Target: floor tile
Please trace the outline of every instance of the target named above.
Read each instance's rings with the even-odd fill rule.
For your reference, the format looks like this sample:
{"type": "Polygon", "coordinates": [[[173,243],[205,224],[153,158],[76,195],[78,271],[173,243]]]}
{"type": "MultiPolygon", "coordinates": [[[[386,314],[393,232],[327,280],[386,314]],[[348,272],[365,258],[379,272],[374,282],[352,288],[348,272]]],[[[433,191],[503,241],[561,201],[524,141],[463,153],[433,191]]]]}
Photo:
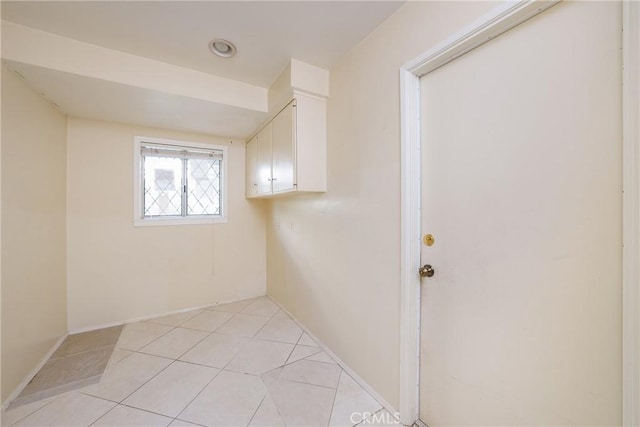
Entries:
{"type": "Polygon", "coordinates": [[[189,350],[208,335],[208,332],[188,329],[178,327],[176,328],[139,350],[140,352],[173,359],[176,359],[189,350]]]}
{"type": "Polygon", "coordinates": [[[29,403],[17,406],[14,408],[11,407],[1,414],[1,420],[0,425],[7,427],[11,426],[48,404],[52,402],[56,398],[52,397],[53,398],[44,399],[29,403]]]}
{"type": "Polygon", "coordinates": [[[353,426],[355,419],[356,424],[362,418],[364,413],[375,413],[383,407],[349,375],[344,370],[341,374],[330,421],[330,426],[353,426]]]}
{"type": "Polygon", "coordinates": [[[261,316],[248,315],[244,314],[238,314],[216,330],[216,332],[237,335],[247,337],[253,337],[267,322],[269,318],[261,316]]]}
{"type": "Polygon", "coordinates": [[[123,327],[121,325],[112,327],[70,335],[64,341],[51,357],[51,359],[59,358],[91,350],[95,350],[102,347],[114,346],[118,340],[123,327]]]}
{"type": "Polygon", "coordinates": [[[249,425],[253,427],[284,427],[284,423],[270,395],[267,394],[261,404],[249,425]]]}
{"type": "Polygon", "coordinates": [[[254,301],[254,299],[247,299],[249,300],[244,300],[236,302],[224,304],[217,305],[207,308],[210,310],[227,312],[236,313],[240,312],[254,301]]]}
{"type": "Polygon", "coordinates": [[[218,311],[205,310],[187,321],[182,325],[183,327],[207,331],[213,331],[229,320],[235,314],[226,312],[218,311]]]}
{"type": "Polygon", "coordinates": [[[326,352],[322,351],[317,353],[310,356],[306,357],[306,361],[307,360],[332,364],[337,364],[326,352]]]}
{"type": "Polygon", "coordinates": [[[283,318],[281,317],[273,317],[268,321],[260,331],[256,334],[256,338],[295,344],[299,339],[303,331],[297,326],[297,324],[287,317],[283,318]]]}
{"type": "Polygon", "coordinates": [[[183,312],[151,319],[150,319],[145,322],[170,326],[179,326],[188,320],[200,313],[203,310],[190,310],[192,311],[183,312]]]}
{"type": "Polygon", "coordinates": [[[199,343],[180,358],[180,360],[195,363],[206,365],[218,368],[223,368],[229,363],[242,347],[249,339],[234,335],[213,333],[199,343]]]}
{"type": "Polygon", "coordinates": [[[312,346],[318,347],[318,344],[310,338],[308,334],[304,333],[303,333],[299,341],[298,342],[299,345],[312,346]]]}
{"type": "Polygon", "coordinates": [[[196,398],[177,418],[209,426],[246,426],[249,422],[266,394],[266,389],[259,377],[223,371],[196,397],[196,398]]]}
{"type": "Polygon", "coordinates": [[[281,372],[280,378],[282,379],[316,385],[326,387],[336,388],[339,382],[341,369],[336,365],[306,360],[302,360],[286,365],[281,372]]]}
{"type": "Polygon", "coordinates": [[[269,341],[253,340],[245,343],[238,353],[226,367],[227,370],[258,375],[283,365],[293,350],[294,345],[269,341]]]}
{"type": "Polygon", "coordinates": [[[262,378],[272,398],[279,413],[284,421],[285,425],[298,426],[318,426],[327,425],[329,421],[335,393],[334,389],[279,379],[280,369],[269,372],[261,377],[262,378]]]}
{"type": "Polygon", "coordinates": [[[116,347],[136,351],[150,343],[156,339],[170,331],[172,327],[164,325],[157,325],[152,323],[142,322],[138,322],[125,325],[116,347]]]}
{"type": "Polygon", "coordinates": [[[30,397],[40,398],[47,397],[63,392],[68,391],[77,385],[85,385],[98,381],[108,363],[113,347],[103,347],[96,350],[75,354],[68,356],[49,360],[25,388],[20,395],[17,400],[27,399],[30,397]]]}
{"type": "MultiPolygon", "coordinates": [[[[352,417],[360,415],[361,427],[372,425],[398,425],[397,420],[355,381],[282,310],[265,296],[215,309],[198,310],[127,325],[109,359],[100,383],[85,387],[80,390],[17,407],[2,414],[2,425],[63,426],[83,425],[110,426],[282,426],[352,426],[352,417]]],[[[65,356],[51,361],[61,360],[88,352],[73,353],[90,343],[108,342],[105,337],[85,335],[59,353],[65,356]]]]}
{"type": "Polygon", "coordinates": [[[63,426],[67,427],[78,426],[86,427],[99,418],[116,405],[115,403],[89,396],[76,392],[71,392],[55,398],[52,402],[20,421],[15,425],[22,426],[31,426],[35,427],[54,426],[63,426]]]}
{"type": "Polygon", "coordinates": [[[181,362],[177,361],[169,366],[126,399],[123,403],[137,408],[173,417],[177,416],[218,373],[218,369],[181,362]]]}
{"type": "Polygon", "coordinates": [[[278,306],[274,303],[267,297],[258,298],[245,308],[242,311],[242,313],[247,314],[257,315],[270,317],[275,314],[279,310],[278,306]]]}
{"type": "Polygon", "coordinates": [[[150,355],[134,353],[114,366],[104,373],[100,382],[92,386],[82,389],[82,392],[88,394],[117,402],[120,402],[171,363],[171,360],[150,355]]]}
{"type": "Polygon", "coordinates": [[[172,422],[172,418],[163,416],[122,405],[118,405],[107,413],[90,427],[112,427],[116,426],[121,427],[166,427],[172,422]]]}
{"type": "Polygon", "coordinates": [[[309,356],[313,355],[322,351],[320,348],[300,345],[297,344],[286,363],[289,364],[305,358],[309,356]]]}

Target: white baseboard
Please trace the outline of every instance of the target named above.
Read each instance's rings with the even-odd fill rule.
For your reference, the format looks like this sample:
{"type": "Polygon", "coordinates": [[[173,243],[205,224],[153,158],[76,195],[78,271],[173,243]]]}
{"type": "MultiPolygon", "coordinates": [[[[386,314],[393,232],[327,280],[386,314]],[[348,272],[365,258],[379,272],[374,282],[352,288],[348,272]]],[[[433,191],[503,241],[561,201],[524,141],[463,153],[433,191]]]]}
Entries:
{"type": "Polygon", "coordinates": [[[204,309],[220,305],[233,303],[263,296],[266,294],[262,294],[260,295],[250,296],[232,300],[224,301],[217,301],[213,303],[185,308],[166,312],[133,318],[121,321],[109,322],[109,323],[74,329],[68,332],[70,335],[90,331],[137,322],[150,320],[156,318],[200,309],[204,309]]]}
{"type": "Polygon", "coordinates": [[[320,340],[300,321],[294,316],[280,303],[274,298],[268,295],[267,296],[277,305],[308,335],[333,359],[337,362],[340,367],[345,371],[362,387],[371,395],[388,411],[392,414],[397,414],[398,412],[395,408],[353,370],[333,352],[320,340]]]}
{"type": "Polygon", "coordinates": [[[36,375],[62,343],[69,334],[65,332],[65,334],[58,339],[58,340],[35,367],[12,392],[2,404],[1,408],[3,413],[8,407],[15,400],[29,383],[36,375]]]}

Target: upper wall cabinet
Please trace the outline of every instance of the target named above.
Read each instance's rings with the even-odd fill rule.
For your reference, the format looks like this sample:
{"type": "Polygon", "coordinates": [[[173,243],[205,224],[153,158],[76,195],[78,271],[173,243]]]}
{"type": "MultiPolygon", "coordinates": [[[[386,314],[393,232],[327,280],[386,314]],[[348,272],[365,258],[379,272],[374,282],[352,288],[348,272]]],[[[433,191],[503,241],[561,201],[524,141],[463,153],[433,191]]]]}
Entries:
{"type": "Polygon", "coordinates": [[[291,101],[247,143],[246,168],[246,194],[247,198],[268,197],[305,192],[326,192],[326,101],[320,98],[296,93],[291,101]]]}

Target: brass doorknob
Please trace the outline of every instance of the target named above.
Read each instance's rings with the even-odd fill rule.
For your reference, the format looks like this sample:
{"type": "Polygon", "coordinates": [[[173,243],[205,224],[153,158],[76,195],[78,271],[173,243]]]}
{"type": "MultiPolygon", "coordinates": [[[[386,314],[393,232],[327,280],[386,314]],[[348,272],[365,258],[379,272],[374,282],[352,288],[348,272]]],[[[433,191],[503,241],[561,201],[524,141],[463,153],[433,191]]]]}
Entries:
{"type": "Polygon", "coordinates": [[[435,272],[434,268],[430,265],[429,264],[425,264],[424,266],[419,268],[419,273],[420,277],[424,278],[425,277],[430,277],[434,276],[435,272]]]}

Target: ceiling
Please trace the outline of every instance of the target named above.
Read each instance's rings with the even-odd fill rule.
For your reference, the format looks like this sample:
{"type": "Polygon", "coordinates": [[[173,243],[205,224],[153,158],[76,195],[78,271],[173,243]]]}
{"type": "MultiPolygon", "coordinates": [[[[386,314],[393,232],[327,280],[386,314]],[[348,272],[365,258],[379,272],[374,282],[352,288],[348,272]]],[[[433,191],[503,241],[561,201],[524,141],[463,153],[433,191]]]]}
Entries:
{"type": "Polygon", "coordinates": [[[100,46],[268,88],[292,57],[327,70],[378,25],[402,5],[402,1],[129,1],[6,1],[1,2],[2,19],[100,46]],[[207,43],[214,38],[222,38],[232,41],[239,51],[233,59],[222,59],[210,53],[207,43]]]}
{"type": "Polygon", "coordinates": [[[65,113],[72,116],[82,117],[190,132],[233,137],[245,137],[258,127],[266,114],[255,111],[178,95],[76,75],[26,64],[7,61],[7,65],[44,97],[65,113]]]}

